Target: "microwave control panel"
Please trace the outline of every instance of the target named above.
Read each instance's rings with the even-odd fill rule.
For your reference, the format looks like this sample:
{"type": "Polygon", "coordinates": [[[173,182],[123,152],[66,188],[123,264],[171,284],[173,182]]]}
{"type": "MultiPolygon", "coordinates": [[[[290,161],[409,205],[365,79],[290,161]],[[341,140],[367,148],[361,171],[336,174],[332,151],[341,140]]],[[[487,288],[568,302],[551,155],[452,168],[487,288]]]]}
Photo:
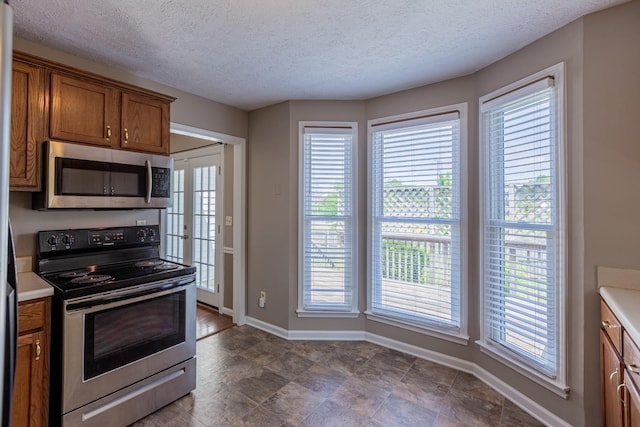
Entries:
{"type": "Polygon", "coordinates": [[[152,170],[152,191],[151,193],[152,197],[168,198],[171,197],[171,169],[167,168],[157,168],[153,167],[152,170]]]}

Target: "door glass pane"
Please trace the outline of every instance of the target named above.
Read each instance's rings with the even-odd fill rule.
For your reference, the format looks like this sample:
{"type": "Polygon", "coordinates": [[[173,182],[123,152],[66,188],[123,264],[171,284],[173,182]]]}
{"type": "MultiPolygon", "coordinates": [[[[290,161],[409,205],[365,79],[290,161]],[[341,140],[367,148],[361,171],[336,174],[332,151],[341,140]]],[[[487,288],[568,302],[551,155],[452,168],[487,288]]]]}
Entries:
{"type": "Polygon", "coordinates": [[[172,196],[172,207],[167,208],[167,236],[165,240],[166,244],[166,255],[169,260],[177,262],[184,262],[183,246],[184,224],[184,220],[185,214],[184,210],[185,182],[185,170],[174,169],[174,186],[172,196]]]}
{"type": "Polygon", "coordinates": [[[217,224],[216,215],[216,174],[217,166],[197,167],[193,169],[194,225],[194,246],[193,263],[197,268],[197,287],[215,292],[215,262],[216,228],[217,224]]]}

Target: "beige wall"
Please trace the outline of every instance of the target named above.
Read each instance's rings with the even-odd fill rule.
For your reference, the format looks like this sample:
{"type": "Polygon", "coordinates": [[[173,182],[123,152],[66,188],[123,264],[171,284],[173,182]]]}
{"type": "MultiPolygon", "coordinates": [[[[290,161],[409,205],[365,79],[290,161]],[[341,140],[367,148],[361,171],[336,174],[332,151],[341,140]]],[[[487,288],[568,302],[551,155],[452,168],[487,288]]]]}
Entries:
{"type": "Polygon", "coordinates": [[[596,291],[596,266],[600,265],[627,268],[640,269],[640,193],[637,186],[640,181],[640,141],[638,129],[640,124],[640,0],[601,12],[584,18],[584,247],[584,276],[583,280],[585,341],[583,347],[585,388],[586,419],[593,419],[600,411],[599,380],[596,374],[598,367],[599,296],[596,291]]]}
{"type": "MultiPolygon", "coordinates": [[[[637,197],[623,184],[621,191],[614,191],[620,184],[640,181],[640,147],[635,126],[640,116],[640,59],[637,46],[640,42],[640,1],[635,1],[576,21],[470,76],[393,94],[362,102],[318,101],[293,101],[250,113],[249,175],[257,174],[249,178],[249,316],[292,330],[359,329],[473,362],[572,425],[599,426],[601,421],[598,345],[598,296],[595,289],[595,266],[600,265],[640,268],[636,247],[640,237],[637,220],[640,216],[640,192],[637,197]],[[298,120],[358,121],[359,125],[359,154],[360,206],[364,208],[366,200],[366,120],[451,104],[468,102],[469,116],[468,164],[466,175],[468,187],[468,268],[469,298],[468,302],[470,345],[462,346],[367,320],[299,319],[294,312],[297,306],[297,250],[298,120]],[[480,337],[478,275],[478,97],[560,62],[566,65],[566,148],[568,220],[568,287],[565,304],[567,308],[568,378],[571,391],[568,399],[563,399],[482,353],[473,342],[480,337]],[[261,285],[279,289],[288,287],[287,298],[272,301],[265,311],[253,308],[261,285]],[[288,178],[289,196],[278,199],[271,194],[273,185],[288,178]],[[267,237],[276,227],[280,232],[276,251],[267,237]],[[274,322],[270,310],[289,314],[274,322]],[[275,176],[267,178],[267,170],[273,171],[275,176]]],[[[360,211],[360,309],[365,306],[365,238],[366,212],[360,211]]]]}
{"type": "MultiPolygon", "coordinates": [[[[585,393],[599,395],[598,383],[585,386],[583,353],[585,344],[584,317],[584,295],[582,281],[583,190],[582,177],[582,132],[583,66],[582,62],[583,26],[582,19],[572,23],[477,73],[476,80],[477,95],[481,96],[510,83],[560,62],[565,61],[566,81],[566,143],[568,174],[567,188],[568,198],[568,248],[570,256],[568,267],[567,297],[571,304],[566,304],[568,320],[568,347],[570,396],[566,401],[534,384],[520,375],[478,351],[475,356],[476,363],[573,425],[580,426],[588,423],[584,416],[585,408],[585,393]]],[[[592,425],[599,425],[598,418],[591,418],[592,425]]],[[[597,371],[598,364],[593,369],[597,371]]]]}
{"type": "Polygon", "coordinates": [[[292,250],[291,222],[297,222],[290,217],[291,189],[297,181],[291,183],[290,156],[290,104],[286,102],[249,112],[250,128],[247,158],[247,266],[246,278],[247,282],[247,315],[282,328],[288,328],[288,313],[291,306],[289,299],[290,289],[290,254],[292,250]],[[267,295],[266,307],[258,308],[259,291],[265,291],[267,295]]]}

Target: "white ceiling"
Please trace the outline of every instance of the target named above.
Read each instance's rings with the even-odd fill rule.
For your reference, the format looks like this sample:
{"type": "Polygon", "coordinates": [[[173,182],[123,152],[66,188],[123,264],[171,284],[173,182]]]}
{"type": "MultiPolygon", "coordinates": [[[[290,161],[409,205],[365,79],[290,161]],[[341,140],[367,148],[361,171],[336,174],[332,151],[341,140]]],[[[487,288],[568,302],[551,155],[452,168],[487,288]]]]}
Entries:
{"type": "Polygon", "coordinates": [[[93,60],[127,70],[139,76],[220,102],[248,110],[290,99],[365,99],[472,73],[502,58],[550,32],[588,13],[623,3],[628,0],[249,0],[16,0],[10,3],[14,9],[14,29],[17,36],[93,60]]]}

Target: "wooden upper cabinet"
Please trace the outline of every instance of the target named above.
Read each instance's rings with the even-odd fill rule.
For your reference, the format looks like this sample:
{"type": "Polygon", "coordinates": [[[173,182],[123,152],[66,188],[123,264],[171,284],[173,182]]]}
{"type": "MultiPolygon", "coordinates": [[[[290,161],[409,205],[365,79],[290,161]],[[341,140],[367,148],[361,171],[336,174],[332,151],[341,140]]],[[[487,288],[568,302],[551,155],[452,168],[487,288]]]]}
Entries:
{"type": "Polygon", "coordinates": [[[62,74],[51,73],[50,138],[110,147],[119,145],[119,91],[112,87],[62,74]]]}
{"type": "Polygon", "coordinates": [[[10,155],[10,184],[11,190],[23,190],[32,191],[39,190],[38,145],[44,136],[44,116],[45,94],[44,71],[41,67],[13,60],[12,87],[11,130],[10,135],[11,144],[10,155]]]}
{"type": "Polygon", "coordinates": [[[122,114],[120,147],[124,149],[164,154],[169,154],[169,103],[159,99],[137,94],[122,92],[122,114]]]}

